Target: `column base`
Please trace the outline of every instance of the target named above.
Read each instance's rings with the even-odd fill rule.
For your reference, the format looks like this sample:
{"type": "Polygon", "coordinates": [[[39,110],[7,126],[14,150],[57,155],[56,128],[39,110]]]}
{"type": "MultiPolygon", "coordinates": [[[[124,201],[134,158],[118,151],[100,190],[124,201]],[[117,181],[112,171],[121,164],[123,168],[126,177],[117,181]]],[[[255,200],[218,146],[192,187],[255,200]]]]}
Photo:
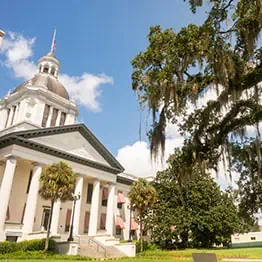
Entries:
{"type": "Polygon", "coordinates": [[[6,241],[6,233],[4,232],[0,232],[0,242],[2,242],[6,241]]]}

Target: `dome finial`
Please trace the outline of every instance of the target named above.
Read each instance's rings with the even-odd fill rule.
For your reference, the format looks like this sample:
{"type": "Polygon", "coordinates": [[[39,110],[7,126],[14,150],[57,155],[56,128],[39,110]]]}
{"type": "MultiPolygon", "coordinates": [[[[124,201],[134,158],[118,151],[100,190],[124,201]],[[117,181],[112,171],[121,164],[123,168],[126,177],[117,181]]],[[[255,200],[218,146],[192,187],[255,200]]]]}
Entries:
{"type": "Polygon", "coordinates": [[[53,53],[55,51],[56,47],[56,27],[54,30],[53,38],[51,46],[51,48],[50,52],[53,53]]]}

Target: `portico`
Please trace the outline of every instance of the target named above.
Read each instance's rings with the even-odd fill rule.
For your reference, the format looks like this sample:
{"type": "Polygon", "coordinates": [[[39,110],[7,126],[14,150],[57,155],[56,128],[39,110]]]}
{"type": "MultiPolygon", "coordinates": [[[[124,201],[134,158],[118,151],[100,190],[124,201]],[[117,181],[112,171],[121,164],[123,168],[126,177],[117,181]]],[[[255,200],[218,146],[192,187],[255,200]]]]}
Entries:
{"type": "Polygon", "coordinates": [[[49,220],[51,203],[41,198],[39,194],[40,183],[39,179],[44,166],[63,161],[70,165],[77,176],[74,194],[80,195],[80,199],[76,201],[74,219],[72,215],[73,201],[62,202],[58,201],[54,204],[53,214],[51,222],[51,236],[55,237],[58,241],[67,240],[69,233],[70,225],[73,224],[73,235],[74,239],[89,238],[95,238],[99,236],[106,236],[108,243],[103,237],[104,245],[112,245],[119,242],[118,238],[128,239],[130,227],[130,214],[127,207],[129,201],[127,197],[130,186],[135,178],[123,174],[124,168],[85,125],[75,123],[78,112],[77,106],[58,79],[60,63],[51,51],[39,59],[36,75],[31,79],[23,83],[5,96],[0,102],[0,237],[0,241],[20,241],[26,239],[45,238],[48,220],[49,220]]]}

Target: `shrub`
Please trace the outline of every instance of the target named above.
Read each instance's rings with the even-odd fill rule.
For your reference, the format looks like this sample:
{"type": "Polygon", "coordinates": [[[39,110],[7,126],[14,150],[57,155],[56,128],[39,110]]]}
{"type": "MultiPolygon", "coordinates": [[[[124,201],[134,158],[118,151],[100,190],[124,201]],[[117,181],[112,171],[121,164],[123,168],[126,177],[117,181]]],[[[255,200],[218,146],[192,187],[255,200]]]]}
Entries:
{"type": "MultiPolygon", "coordinates": [[[[143,251],[150,250],[155,250],[159,249],[158,246],[150,242],[144,241],[143,242],[144,246],[143,247],[143,251]]],[[[140,253],[140,241],[138,241],[140,240],[136,241],[136,252],[139,253],[140,253]]]]}
{"type": "MultiPolygon", "coordinates": [[[[11,253],[18,251],[25,251],[23,252],[32,251],[39,251],[44,250],[45,244],[45,239],[41,239],[41,240],[36,239],[34,240],[27,240],[19,242],[0,242],[0,254],[4,254],[11,253]]],[[[49,240],[49,249],[47,250],[55,252],[56,248],[56,244],[54,240],[49,240]]]]}
{"type": "Polygon", "coordinates": [[[8,260],[12,259],[19,260],[28,260],[32,259],[37,260],[53,260],[51,261],[58,260],[71,260],[69,261],[76,260],[86,260],[84,261],[91,260],[95,260],[88,257],[82,256],[76,255],[78,256],[66,255],[61,255],[54,252],[49,252],[51,251],[46,252],[42,251],[20,251],[22,250],[11,253],[1,254],[0,255],[0,260],[8,260]]]}

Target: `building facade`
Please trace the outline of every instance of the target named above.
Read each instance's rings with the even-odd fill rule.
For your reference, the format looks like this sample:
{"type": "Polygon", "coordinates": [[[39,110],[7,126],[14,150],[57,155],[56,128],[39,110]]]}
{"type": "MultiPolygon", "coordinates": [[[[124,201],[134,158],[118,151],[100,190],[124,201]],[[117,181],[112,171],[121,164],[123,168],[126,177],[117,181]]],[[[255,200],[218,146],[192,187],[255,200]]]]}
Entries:
{"type": "Polygon", "coordinates": [[[74,220],[72,222],[72,201],[62,203],[59,201],[55,203],[51,224],[51,235],[61,240],[67,239],[71,223],[74,229],[73,236],[79,238],[90,237],[105,234],[113,238],[117,237],[128,240],[130,231],[135,238],[138,228],[134,218],[129,209],[129,201],[127,195],[131,184],[135,178],[124,174],[124,168],[84,124],[76,124],[76,118],[78,114],[77,106],[58,79],[60,63],[51,51],[38,61],[38,68],[34,77],[20,85],[0,100],[0,235],[0,241],[18,241],[26,239],[40,238],[45,237],[50,211],[50,202],[42,199],[39,195],[39,178],[44,166],[63,161],[67,162],[77,174],[77,180],[75,188],[75,194],[80,194],[80,200],[76,201],[74,220]]]}

